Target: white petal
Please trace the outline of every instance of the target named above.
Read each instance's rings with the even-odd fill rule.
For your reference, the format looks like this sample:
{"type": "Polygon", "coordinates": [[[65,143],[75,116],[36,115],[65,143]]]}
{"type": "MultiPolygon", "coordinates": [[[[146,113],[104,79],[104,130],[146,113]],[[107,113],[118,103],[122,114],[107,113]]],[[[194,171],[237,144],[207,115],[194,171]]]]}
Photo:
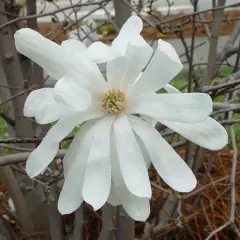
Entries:
{"type": "Polygon", "coordinates": [[[80,62],[84,62],[90,66],[92,66],[91,59],[90,55],[89,54],[88,50],[84,44],[80,41],[75,39],[70,39],[63,41],[61,44],[61,46],[72,54],[73,54],[77,57],[80,62]]]}
{"type": "Polygon", "coordinates": [[[42,104],[44,105],[48,103],[50,99],[51,103],[54,100],[52,88],[43,88],[41,89],[35,90],[31,92],[30,93],[27,98],[25,102],[23,112],[25,117],[35,117],[35,114],[38,109],[39,109],[39,105],[42,104]]]}
{"type": "Polygon", "coordinates": [[[151,163],[151,160],[148,153],[146,148],[144,144],[141,139],[140,139],[138,135],[135,134],[136,139],[142,154],[147,167],[148,169],[151,163]]]}
{"type": "Polygon", "coordinates": [[[130,37],[134,37],[141,32],[143,27],[143,23],[140,17],[134,15],[130,17],[129,17],[127,21],[125,22],[120,31],[119,36],[121,35],[121,37],[127,37],[125,38],[132,36],[130,37]]]}
{"type": "Polygon", "coordinates": [[[114,146],[114,142],[112,142],[111,147],[112,170],[113,182],[113,195],[114,193],[113,198],[110,198],[110,204],[120,205],[122,203],[123,207],[130,217],[137,221],[145,221],[148,217],[150,213],[149,200],[146,198],[141,198],[137,197],[131,193],[130,193],[125,184],[123,178],[120,168],[119,161],[116,150],[116,146],[114,146]]]}
{"type": "Polygon", "coordinates": [[[88,50],[84,44],[81,41],[73,39],[69,39],[62,42],[61,46],[72,54],[79,60],[79,64],[81,63],[88,66],[91,70],[92,68],[93,73],[95,73],[95,77],[100,81],[102,82],[102,85],[106,85],[106,82],[99,69],[96,64],[92,61],[91,56],[88,50]]]}
{"type": "Polygon", "coordinates": [[[66,71],[71,63],[71,57],[67,54],[63,54],[65,53],[59,45],[45,38],[37,32],[31,29],[24,28],[17,31],[14,36],[15,38],[15,44],[18,51],[29,58],[34,61],[45,69],[51,77],[58,80],[65,75],[66,71]],[[70,60],[69,62],[66,60],[70,60]]]}
{"type": "Polygon", "coordinates": [[[101,63],[112,60],[113,59],[119,56],[119,54],[113,49],[105,44],[104,44],[101,42],[95,42],[91,44],[88,49],[89,54],[92,61],[97,63],[101,63]]]}
{"type": "Polygon", "coordinates": [[[121,201],[122,197],[119,198],[119,192],[118,194],[119,189],[116,188],[114,181],[112,181],[111,184],[111,188],[109,196],[107,200],[107,202],[111,204],[113,206],[117,206],[121,205],[121,201]]]}
{"type": "Polygon", "coordinates": [[[158,46],[151,61],[139,80],[137,81],[133,87],[134,95],[152,93],[160,89],[169,82],[181,71],[183,66],[174,48],[168,43],[164,41],[160,40],[158,42],[158,46]]]}
{"type": "Polygon", "coordinates": [[[148,62],[151,56],[153,51],[151,47],[144,41],[143,40],[144,43],[140,46],[135,45],[135,41],[134,44],[129,43],[125,54],[124,57],[117,58],[107,63],[107,75],[109,84],[114,86],[114,88],[116,84],[115,82],[119,83],[117,87],[121,86],[120,87],[123,91],[131,84],[136,80],[138,76],[141,72],[148,62]]]}
{"type": "Polygon", "coordinates": [[[84,123],[80,128],[73,140],[68,150],[63,159],[64,176],[66,176],[69,170],[73,163],[76,159],[76,155],[77,155],[80,144],[80,142],[82,142],[88,132],[96,122],[98,120],[94,119],[96,120],[90,120],[84,123]]]}
{"type": "Polygon", "coordinates": [[[148,116],[144,115],[141,114],[140,117],[145,121],[154,127],[155,127],[158,121],[155,120],[155,119],[148,116]]]}
{"type": "Polygon", "coordinates": [[[151,189],[147,169],[140,149],[136,141],[136,139],[133,133],[129,122],[126,116],[122,114],[118,116],[114,123],[114,128],[115,140],[120,166],[124,181],[130,192],[135,195],[140,197],[144,197],[151,198],[151,189]]]}
{"type": "Polygon", "coordinates": [[[93,141],[96,128],[95,129],[95,125],[92,128],[88,129],[84,136],[78,144],[78,148],[74,150],[74,154],[70,156],[75,158],[71,160],[72,164],[69,169],[66,169],[65,173],[65,179],[63,187],[58,202],[58,209],[61,214],[69,214],[76,210],[80,206],[83,201],[82,190],[84,179],[87,163],[87,161],[90,149],[91,143],[93,141]]]}
{"type": "Polygon", "coordinates": [[[70,109],[63,105],[55,101],[52,88],[42,88],[44,89],[40,89],[32,91],[28,96],[25,102],[23,112],[25,117],[35,117],[37,122],[40,124],[45,124],[50,123],[59,119],[72,113],[70,109]]]}
{"type": "Polygon", "coordinates": [[[142,44],[144,40],[143,39],[140,34],[141,30],[142,32],[143,25],[142,21],[139,17],[135,16],[131,16],[126,22],[123,26],[119,34],[115,39],[113,42],[111,47],[110,47],[106,45],[101,42],[96,42],[91,44],[88,49],[91,56],[91,58],[94,62],[101,63],[109,61],[124,55],[128,45],[128,43],[136,44],[138,45],[142,44]]]}
{"type": "Polygon", "coordinates": [[[228,142],[228,136],[226,131],[224,127],[211,117],[208,117],[205,121],[198,123],[193,124],[181,123],[162,121],[163,124],[180,134],[184,137],[196,144],[207,149],[212,150],[219,150],[226,146],[228,142]]]}
{"type": "Polygon", "coordinates": [[[147,198],[140,198],[135,196],[131,194],[130,194],[122,200],[122,203],[123,207],[129,216],[135,220],[136,221],[140,221],[145,222],[149,216],[150,214],[150,208],[149,199],[147,198]]]}
{"type": "Polygon", "coordinates": [[[181,93],[179,94],[154,94],[150,95],[140,96],[129,101],[128,106],[128,112],[133,113],[138,113],[146,115],[154,118],[159,121],[167,121],[182,122],[193,123],[200,122],[206,119],[212,111],[212,101],[209,95],[201,93],[181,93]]]}
{"type": "Polygon", "coordinates": [[[165,90],[169,93],[181,93],[181,91],[180,91],[176,88],[169,84],[166,84],[164,87],[165,90]]]}
{"type": "Polygon", "coordinates": [[[129,18],[122,27],[119,34],[114,40],[112,44],[112,48],[116,51],[120,53],[122,55],[124,55],[128,45],[128,43],[137,44],[143,40],[140,34],[140,31],[141,33],[143,27],[143,23],[141,19],[137,16],[134,15],[129,18]]]}
{"type": "Polygon", "coordinates": [[[115,117],[116,116],[110,116],[101,119],[97,124],[95,135],[90,149],[85,176],[83,187],[83,199],[88,203],[96,210],[102,207],[106,202],[108,198],[110,192],[111,184],[111,171],[110,148],[110,130],[115,117]]]}
{"type": "Polygon", "coordinates": [[[57,101],[76,111],[82,111],[86,110],[89,106],[91,102],[91,94],[88,90],[83,88],[75,81],[74,80],[63,77],[55,84],[54,89],[54,96],[56,100],[57,101]]]}
{"type": "Polygon", "coordinates": [[[18,51],[24,55],[28,57],[35,62],[45,69],[50,76],[58,81],[62,77],[66,76],[73,79],[78,81],[86,87],[96,88],[96,86],[103,87],[103,82],[99,82],[99,80],[96,76],[87,65],[82,62],[80,63],[76,57],[64,48],[44,37],[37,32],[31,29],[26,28],[22,28],[15,33],[15,44],[18,51]]]}
{"type": "MultiPolygon", "coordinates": [[[[164,124],[175,131],[179,133],[186,138],[195,143],[198,145],[211,150],[219,150],[223,148],[228,142],[228,136],[226,131],[217,121],[210,117],[209,116],[206,120],[200,123],[194,124],[185,124],[168,122],[164,122],[164,124]]],[[[168,84],[164,87],[166,91],[173,93],[180,93],[180,91],[174,87],[168,84]]]]}
{"type": "Polygon", "coordinates": [[[126,63],[126,58],[124,57],[119,57],[112,60],[108,61],[106,67],[107,81],[110,89],[119,89],[123,78],[125,65],[126,63]]]}
{"type": "Polygon", "coordinates": [[[30,155],[27,161],[26,165],[26,169],[27,173],[30,177],[34,177],[41,173],[49,164],[53,159],[56,155],[59,147],[59,142],[69,134],[75,126],[89,119],[92,119],[103,116],[101,114],[93,112],[85,112],[83,113],[78,113],[72,114],[60,120],[50,129],[45,137],[41,143],[30,155]]]}
{"type": "Polygon", "coordinates": [[[190,168],[188,166],[181,158],[153,127],[152,129],[151,125],[150,125],[134,116],[131,116],[131,124],[133,129],[140,137],[144,143],[148,151],[150,157],[154,166],[161,177],[165,182],[175,190],[181,192],[187,192],[191,191],[195,188],[196,184],[196,179],[190,168]]]}

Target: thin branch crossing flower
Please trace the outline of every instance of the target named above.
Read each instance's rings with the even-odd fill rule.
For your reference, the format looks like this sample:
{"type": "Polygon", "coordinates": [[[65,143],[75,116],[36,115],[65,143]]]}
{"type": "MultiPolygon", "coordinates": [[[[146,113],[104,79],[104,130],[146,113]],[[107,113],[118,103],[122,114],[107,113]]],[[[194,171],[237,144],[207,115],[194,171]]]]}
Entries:
{"type": "Polygon", "coordinates": [[[194,189],[196,185],[196,179],[192,171],[185,162],[151,124],[153,120],[158,121],[177,132],[194,143],[211,150],[219,150],[227,144],[227,134],[224,128],[216,121],[208,116],[212,111],[212,100],[207,94],[199,93],[182,93],[168,84],[183,68],[175,49],[167,42],[160,40],[155,51],[141,38],[142,22],[138,17],[132,16],[124,25],[119,35],[111,47],[98,43],[91,45],[88,49],[78,40],[68,40],[59,45],[45,38],[35,31],[25,28],[15,32],[15,42],[17,50],[39,64],[51,77],[58,80],[54,88],[44,88],[30,92],[24,107],[24,115],[28,117],[34,117],[39,124],[46,124],[57,121],[50,129],[41,143],[30,155],[26,164],[26,170],[29,176],[34,177],[44,171],[56,155],[61,141],[79,124],[85,122],[76,135],[63,161],[65,179],[58,203],[60,213],[65,214],[73,212],[85,201],[94,207],[94,211],[100,208],[107,202],[115,205],[122,205],[128,214],[135,220],[145,221],[150,214],[149,201],[151,194],[151,188],[147,169],[151,162],[163,180],[176,191],[183,192],[188,192],[194,189]],[[107,81],[103,77],[95,62],[103,62],[106,61],[107,81]],[[168,93],[156,94],[155,92],[164,87],[168,93]]]}

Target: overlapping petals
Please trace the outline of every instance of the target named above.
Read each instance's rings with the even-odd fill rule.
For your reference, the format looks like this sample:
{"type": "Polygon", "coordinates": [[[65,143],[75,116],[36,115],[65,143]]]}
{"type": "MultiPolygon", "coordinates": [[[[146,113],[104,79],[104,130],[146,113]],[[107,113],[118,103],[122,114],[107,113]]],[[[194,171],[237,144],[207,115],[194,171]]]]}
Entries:
{"type": "Polygon", "coordinates": [[[174,48],[167,42],[159,40],[157,48],[155,52],[140,35],[143,25],[141,19],[133,15],[125,24],[111,46],[98,42],[91,45],[88,49],[80,42],[76,40],[66,40],[60,46],[46,39],[39,34],[29,29],[23,29],[17,32],[15,36],[16,46],[19,52],[27,56],[44,68],[50,76],[58,80],[53,89],[45,88],[31,92],[24,106],[24,116],[35,117],[37,122],[43,124],[57,121],[49,131],[41,143],[31,154],[26,165],[27,174],[31,177],[35,177],[47,167],[57,154],[59,144],[79,123],[84,123],[74,138],[70,147],[63,160],[64,174],[65,179],[58,203],[58,210],[63,214],[73,213],[84,200],[97,210],[107,202],[115,206],[122,205],[126,212],[135,220],[144,221],[148,218],[150,212],[149,201],[151,197],[151,188],[147,169],[151,162],[163,180],[173,189],[180,192],[188,192],[193,190],[196,185],[196,178],[187,164],[152,126],[158,121],[195,143],[212,150],[219,150],[227,144],[227,135],[225,129],[213,119],[209,117],[212,111],[212,100],[207,94],[199,93],[182,93],[168,84],[182,69],[182,64],[174,48]],[[107,61],[107,83],[103,78],[96,64],[107,61]],[[156,94],[155,92],[163,87],[167,90],[167,94],[156,94]]]}
{"type": "Polygon", "coordinates": [[[101,42],[97,42],[93,43],[89,46],[88,51],[91,57],[92,61],[96,62],[97,63],[101,63],[109,61],[114,59],[120,56],[124,56],[128,46],[130,44],[140,47],[148,45],[147,44],[140,34],[142,30],[143,26],[142,20],[138,17],[134,15],[133,14],[126,22],[123,26],[118,35],[114,40],[111,46],[106,45],[101,42]]]}

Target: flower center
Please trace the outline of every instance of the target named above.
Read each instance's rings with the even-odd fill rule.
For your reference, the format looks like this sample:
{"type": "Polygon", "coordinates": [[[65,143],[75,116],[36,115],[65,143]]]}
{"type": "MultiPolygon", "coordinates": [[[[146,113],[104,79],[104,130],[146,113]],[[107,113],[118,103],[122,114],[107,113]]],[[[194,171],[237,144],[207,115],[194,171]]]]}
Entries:
{"type": "Polygon", "coordinates": [[[123,110],[124,108],[124,94],[118,90],[112,89],[107,92],[106,92],[101,100],[101,106],[106,113],[109,114],[115,114],[123,110]]]}

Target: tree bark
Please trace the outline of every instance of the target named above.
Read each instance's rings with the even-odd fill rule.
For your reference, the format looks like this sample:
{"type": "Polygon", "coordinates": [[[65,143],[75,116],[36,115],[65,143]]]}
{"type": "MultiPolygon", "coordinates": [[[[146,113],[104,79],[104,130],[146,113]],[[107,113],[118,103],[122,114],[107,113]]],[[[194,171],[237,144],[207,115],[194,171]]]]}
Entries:
{"type": "Polygon", "coordinates": [[[0,175],[3,179],[7,187],[9,195],[10,195],[14,203],[17,215],[19,218],[19,222],[23,232],[28,233],[32,233],[35,231],[33,222],[29,213],[29,211],[26,205],[25,200],[19,186],[17,181],[12,170],[9,166],[4,166],[6,167],[0,167],[0,175]]]}
{"type": "Polygon", "coordinates": [[[115,232],[116,233],[115,229],[114,216],[116,215],[116,211],[115,207],[111,206],[111,205],[107,203],[103,206],[102,211],[102,227],[101,240],[116,240],[115,232]]]}
{"type": "Polygon", "coordinates": [[[129,217],[125,211],[122,206],[118,206],[120,207],[117,207],[117,221],[116,227],[117,229],[116,240],[130,240],[134,239],[134,221],[129,217]]]}
{"type": "MultiPolygon", "coordinates": [[[[9,86],[14,87],[10,89],[12,96],[16,94],[21,90],[18,89],[24,89],[24,81],[19,61],[17,55],[13,40],[11,33],[11,29],[9,27],[1,30],[0,33],[0,55],[2,59],[3,67],[6,77],[9,86]]],[[[33,136],[33,132],[32,125],[30,121],[23,117],[23,108],[26,97],[26,95],[22,95],[12,100],[14,108],[15,117],[16,125],[16,135],[19,137],[29,137],[33,136]]],[[[0,14],[0,25],[8,20],[4,14],[0,14]]],[[[2,0],[0,3],[0,12],[4,12],[4,3],[2,0]]]]}
{"type": "MultiPolygon", "coordinates": [[[[124,0],[114,0],[115,17],[116,24],[119,29],[122,27],[126,20],[130,17],[132,12],[130,8],[122,1],[124,0]]],[[[131,2],[129,0],[125,0],[130,4],[131,2]]]]}

